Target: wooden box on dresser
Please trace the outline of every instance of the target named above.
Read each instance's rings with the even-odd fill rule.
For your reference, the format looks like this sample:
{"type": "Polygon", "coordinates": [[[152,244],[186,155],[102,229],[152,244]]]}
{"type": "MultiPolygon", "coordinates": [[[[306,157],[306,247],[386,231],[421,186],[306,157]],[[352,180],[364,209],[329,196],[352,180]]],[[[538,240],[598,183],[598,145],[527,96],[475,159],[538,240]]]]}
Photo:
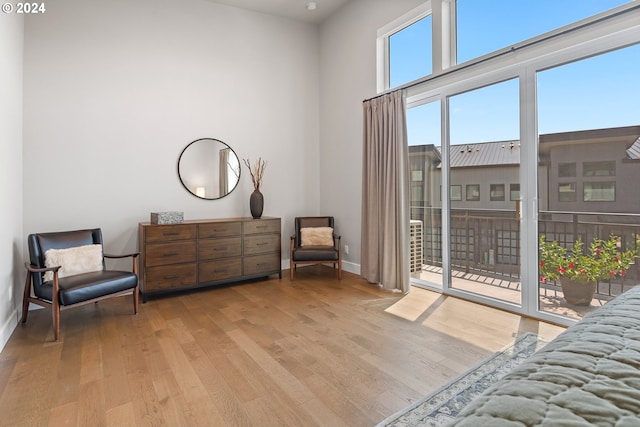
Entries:
{"type": "Polygon", "coordinates": [[[281,279],[281,218],[263,217],[259,219],[245,218],[232,218],[186,221],[179,224],[165,225],[145,223],[139,223],[140,279],[140,290],[144,301],[150,295],[222,284],[278,274],[281,279]]]}

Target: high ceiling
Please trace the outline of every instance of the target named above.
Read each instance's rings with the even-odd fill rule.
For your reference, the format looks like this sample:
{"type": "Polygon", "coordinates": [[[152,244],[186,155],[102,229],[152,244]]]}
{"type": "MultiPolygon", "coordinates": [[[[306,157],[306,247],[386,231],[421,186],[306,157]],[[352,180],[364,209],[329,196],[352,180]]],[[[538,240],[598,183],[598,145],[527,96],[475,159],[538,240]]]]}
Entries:
{"type": "Polygon", "coordinates": [[[270,14],[281,16],[301,21],[315,23],[320,23],[342,6],[350,0],[312,0],[317,5],[316,10],[308,10],[307,5],[311,0],[207,0],[209,1],[270,14]]]}

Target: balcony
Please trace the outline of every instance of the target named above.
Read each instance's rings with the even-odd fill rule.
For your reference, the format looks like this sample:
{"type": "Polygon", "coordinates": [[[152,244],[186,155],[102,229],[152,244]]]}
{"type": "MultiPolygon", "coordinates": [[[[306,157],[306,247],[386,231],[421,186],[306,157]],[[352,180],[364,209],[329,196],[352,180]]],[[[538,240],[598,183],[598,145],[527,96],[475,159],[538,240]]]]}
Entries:
{"type": "MultiPolygon", "coordinates": [[[[519,304],[521,300],[520,293],[520,263],[522,254],[520,246],[520,223],[516,211],[492,210],[468,210],[458,209],[452,211],[450,223],[451,237],[451,269],[453,287],[519,304]]],[[[625,248],[633,247],[636,243],[635,235],[640,233],[640,214],[617,214],[578,212],[540,211],[539,216],[539,234],[570,248],[577,239],[587,242],[595,237],[606,238],[613,234],[621,237],[621,246],[625,248]]],[[[596,294],[590,307],[573,306],[565,303],[559,283],[538,283],[540,310],[574,318],[578,318],[640,282],[640,267],[635,263],[627,272],[626,277],[598,282],[596,294]]],[[[412,272],[412,277],[434,283],[441,283],[442,265],[441,211],[438,207],[433,209],[412,207],[412,220],[422,221],[422,268],[412,272]]]]}

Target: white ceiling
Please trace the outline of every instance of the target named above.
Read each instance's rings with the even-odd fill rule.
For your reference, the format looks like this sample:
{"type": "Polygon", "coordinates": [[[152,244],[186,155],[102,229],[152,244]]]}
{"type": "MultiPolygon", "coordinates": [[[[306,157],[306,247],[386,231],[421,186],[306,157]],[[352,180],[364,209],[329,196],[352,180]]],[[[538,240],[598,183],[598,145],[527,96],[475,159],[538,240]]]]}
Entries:
{"type": "Polygon", "coordinates": [[[281,16],[301,21],[315,23],[320,23],[350,0],[314,0],[317,5],[315,10],[307,10],[307,4],[311,0],[207,0],[209,1],[274,15],[281,16]]]}

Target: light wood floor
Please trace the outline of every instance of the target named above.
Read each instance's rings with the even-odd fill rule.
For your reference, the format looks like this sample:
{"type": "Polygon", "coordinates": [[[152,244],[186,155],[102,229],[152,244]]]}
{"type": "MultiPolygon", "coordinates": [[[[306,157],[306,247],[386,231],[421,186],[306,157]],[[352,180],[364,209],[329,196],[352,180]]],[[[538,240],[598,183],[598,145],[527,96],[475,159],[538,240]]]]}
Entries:
{"type": "Polygon", "coordinates": [[[138,315],[132,316],[130,298],[109,300],[62,312],[61,340],[54,343],[49,310],[31,311],[26,325],[19,325],[0,356],[0,426],[372,426],[514,341],[518,335],[531,331],[551,339],[564,329],[414,287],[407,296],[385,292],[346,272],[340,282],[327,267],[313,266],[298,269],[297,280],[273,279],[152,299],[142,305],[138,315]]]}

